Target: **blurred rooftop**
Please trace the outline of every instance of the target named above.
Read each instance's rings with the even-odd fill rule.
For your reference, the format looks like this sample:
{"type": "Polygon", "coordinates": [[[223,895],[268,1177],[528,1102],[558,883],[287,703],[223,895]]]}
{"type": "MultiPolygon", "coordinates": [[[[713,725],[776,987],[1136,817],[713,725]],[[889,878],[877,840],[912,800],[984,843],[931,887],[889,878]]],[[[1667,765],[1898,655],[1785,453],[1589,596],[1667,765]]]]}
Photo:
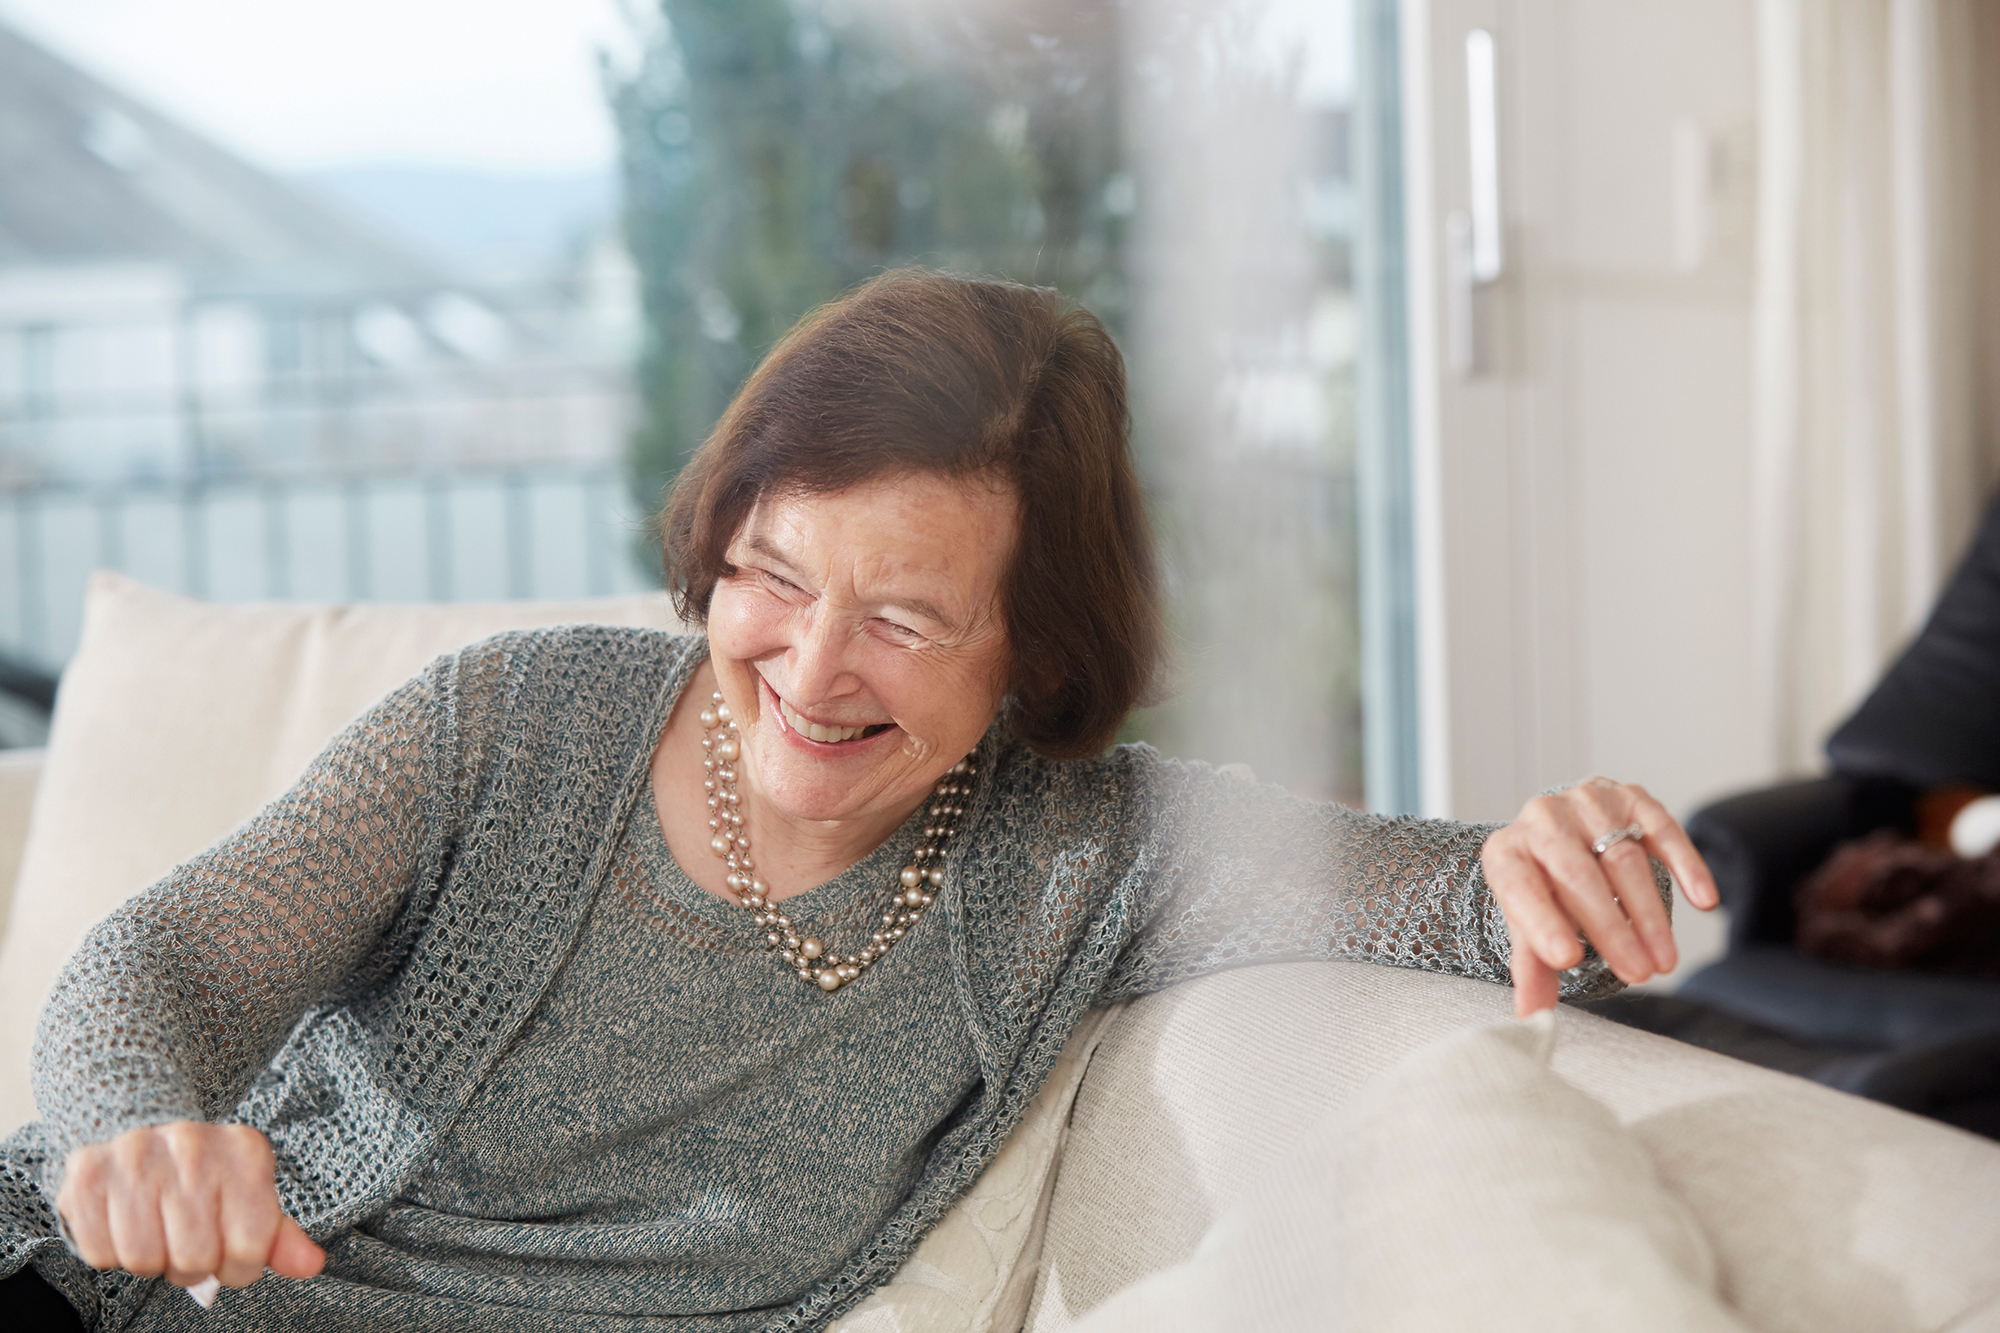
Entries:
{"type": "Polygon", "coordinates": [[[244,293],[432,287],[442,281],[436,265],[280,178],[243,160],[0,23],[0,182],[0,267],[33,267],[144,261],[172,264],[192,291],[244,293]]]}

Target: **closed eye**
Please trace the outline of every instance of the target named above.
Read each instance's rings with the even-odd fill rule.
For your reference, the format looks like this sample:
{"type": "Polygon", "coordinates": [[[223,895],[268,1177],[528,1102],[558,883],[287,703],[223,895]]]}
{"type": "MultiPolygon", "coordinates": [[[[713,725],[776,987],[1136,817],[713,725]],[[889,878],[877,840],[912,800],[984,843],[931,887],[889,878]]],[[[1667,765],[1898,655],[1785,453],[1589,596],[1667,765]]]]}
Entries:
{"type": "Polygon", "coordinates": [[[905,643],[921,643],[927,641],[926,637],[913,628],[885,618],[876,618],[876,624],[882,627],[887,635],[895,641],[905,643]]]}
{"type": "Polygon", "coordinates": [[[759,574],[769,588],[780,595],[805,597],[810,595],[796,584],[769,570],[759,570],[759,574]]]}

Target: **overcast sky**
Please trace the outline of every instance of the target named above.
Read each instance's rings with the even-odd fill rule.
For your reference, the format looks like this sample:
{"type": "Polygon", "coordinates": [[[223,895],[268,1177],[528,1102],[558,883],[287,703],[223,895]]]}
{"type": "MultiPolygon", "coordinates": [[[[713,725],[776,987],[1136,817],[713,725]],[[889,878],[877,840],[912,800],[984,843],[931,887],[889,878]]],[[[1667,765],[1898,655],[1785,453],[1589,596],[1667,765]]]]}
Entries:
{"type": "MultiPolygon", "coordinates": [[[[628,63],[636,45],[623,3],[650,12],[652,0],[0,0],[0,16],[77,63],[255,161],[286,171],[383,161],[522,171],[591,169],[615,161],[614,136],[597,78],[597,50],[628,63]]],[[[1312,101],[1343,100],[1352,75],[1346,0],[1240,0],[1264,11],[1254,42],[1279,57],[1304,43],[1304,94],[1312,101]]]]}
{"type": "Polygon", "coordinates": [[[633,43],[618,0],[0,0],[0,18],[153,106],[266,166],[287,170],[383,161],[523,170],[568,170],[606,166],[615,159],[614,139],[595,69],[598,48],[627,58],[633,43]]]}

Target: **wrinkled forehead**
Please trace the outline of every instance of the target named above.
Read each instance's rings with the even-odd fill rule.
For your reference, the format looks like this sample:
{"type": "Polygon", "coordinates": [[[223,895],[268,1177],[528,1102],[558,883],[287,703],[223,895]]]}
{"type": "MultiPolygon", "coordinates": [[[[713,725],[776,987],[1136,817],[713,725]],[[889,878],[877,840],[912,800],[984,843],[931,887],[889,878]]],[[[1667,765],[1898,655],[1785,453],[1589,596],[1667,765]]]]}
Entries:
{"type": "MultiPolygon", "coordinates": [[[[1019,533],[1019,501],[1013,485],[986,477],[963,479],[935,473],[890,474],[860,485],[833,492],[776,491],[754,505],[730,542],[731,559],[740,560],[754,554],[786,564],[816,580],[864,580],[871,585],[921,583],[948,586],[965,611],[996,597],[1019,533]]],[[[869,591],[894,591],[872,585],[869,591]]]]}
{"type": "Polygon", "coordinates": [[[748,506],[727,544],[732,549],[751,535],[780,526],[795,528],[829,517],[845,520],[861,513],[901,515],[912,528],[934,526],[925,521],[932,517],[959,518],[978,530],[997,523],[1005,532],[1010,547],[1020,528],[1021,492],[1012,479],[991,470],[966,474],[924,470],[900,470],[881,473],[854,484],[835,489],[819,488],[782,480],[769,484],[748,506]]]}

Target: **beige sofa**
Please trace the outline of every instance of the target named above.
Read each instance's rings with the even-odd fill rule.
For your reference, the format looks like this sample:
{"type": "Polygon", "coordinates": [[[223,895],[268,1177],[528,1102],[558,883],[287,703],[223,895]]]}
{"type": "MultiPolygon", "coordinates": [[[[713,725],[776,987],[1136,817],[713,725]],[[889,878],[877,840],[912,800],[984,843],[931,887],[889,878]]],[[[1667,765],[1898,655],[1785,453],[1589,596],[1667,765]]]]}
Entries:
{"type": "MultiPolygon", "coordinates": [[[[1079,1031],[1033,1111],[971,1196],[953,1210],[891,1284],[841,1322],[844,1332],[959,1329],[1105,1332],[1217,1328],[2000,1330],[2000,1144],[1571,1011],[1535,1026],[1512,1024],[1507,991],[1479,983],[1358,965],[1290,965],[1229,972],[1097,1015],[1079,1031]]],[[[668,625],[672,613],[658,597],[567,605],[339,608],[205,606],[100,574],[89,593],[82,647],[65,678],[49,750],[0,755],[0,1133],[31,1116],[25,1069],[35,1012],[57,968],[92,921],[277,793],[344,719],[440,651],[508,626],[585,619],[668,625]]]]}

